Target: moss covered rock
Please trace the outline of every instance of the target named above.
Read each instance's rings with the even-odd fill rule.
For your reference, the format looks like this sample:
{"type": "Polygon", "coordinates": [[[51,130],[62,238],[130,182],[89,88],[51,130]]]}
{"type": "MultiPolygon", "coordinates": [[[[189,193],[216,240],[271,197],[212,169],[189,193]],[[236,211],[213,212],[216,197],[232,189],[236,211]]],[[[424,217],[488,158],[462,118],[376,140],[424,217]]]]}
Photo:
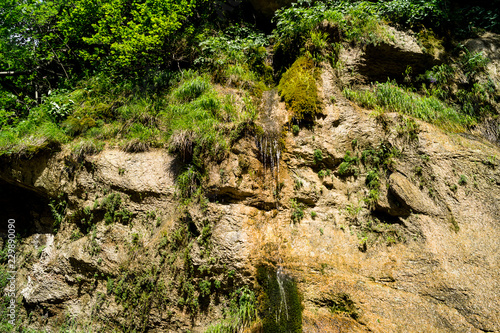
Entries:
{"type": "Polygon", "coordinates": [[[318,91],[316,83],[317,71],[312,60],[306,57],[299,57],[285,73],[282,77],[278,86],[279,93],[285,102],[288,109],[293,113],[293,117],[296,121],[305,120],[312,120],[314,115],[319,111],[321,107],[318,95],[318,91]]]}

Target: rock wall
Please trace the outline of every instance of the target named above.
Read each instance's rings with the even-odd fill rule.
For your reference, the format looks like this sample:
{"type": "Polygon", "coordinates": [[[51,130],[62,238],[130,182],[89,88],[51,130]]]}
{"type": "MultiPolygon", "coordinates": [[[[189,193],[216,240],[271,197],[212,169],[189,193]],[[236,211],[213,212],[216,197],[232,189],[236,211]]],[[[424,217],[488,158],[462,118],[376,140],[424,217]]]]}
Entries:
{"type": "MultiPolygon", "coordinates": [[[[0,169],[3,202],[11,204],[25,199],[10,211],[23,226],[17,282],[21,326],[41,329],[71,324],[80,329],[167,332],[204,332],[209,325],[221,320],[231,292],[242,285],[257,286],[257,268],[263,265],[278,268],[295,281],[302,300],[302,331],[308,332],[500,332],[500,178],[497,146],[475,136],[446,133],[433,126],[395,114],[374,115],[343,98],[333,69],[325,64],[319,84],[324,108],[312,127],[283,132],[283,147],[274,166],[264,156],[259,138],[250,133],[238,141],[222,163],[211,165],[205,190],[208,201],[183,203],[175,186],[183,162],[163,150],[132,154],[112,149],[78,160],[65,150],[28,159],[3,160],[0,169]],[[62,224],[57,225],[47,204],[65,202],[62,224]],[[205,280],[211,283],[208,294],[200,287],[205,280]],[[17,193],[9,198],[4,189],[17,193]]],[[[289,127],[288,111],[278,98],[268,98],[271,104],[262,106],[280,126],[289,127]]]]}

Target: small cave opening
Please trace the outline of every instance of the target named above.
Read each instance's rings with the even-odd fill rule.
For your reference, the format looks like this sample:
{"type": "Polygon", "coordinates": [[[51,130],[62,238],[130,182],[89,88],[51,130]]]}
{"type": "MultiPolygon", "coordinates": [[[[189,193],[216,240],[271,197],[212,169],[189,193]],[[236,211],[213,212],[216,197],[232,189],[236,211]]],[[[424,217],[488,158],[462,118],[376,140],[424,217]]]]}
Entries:
{"type": "Polygon", "coordinates": [[[50,199],[39,194],[32,190],[19,186],[14,185],[0,179],[0,237],[5,239],[8,234],[8,220],[15,220],[15,233],[20,235],[23,238],[36,233],[53,233],[53,218],[49,207],[50,199]]]}
{"type": "Polygon", "coordinates": [[[400,217],[391,215],[389,213],[382,211],[374,211],[375,212],[372,212],[373,217],[374,217],[380,221],[380,222],[392,225],[400,225],[404,226],[404,224],[401,220],[400,217]]]}

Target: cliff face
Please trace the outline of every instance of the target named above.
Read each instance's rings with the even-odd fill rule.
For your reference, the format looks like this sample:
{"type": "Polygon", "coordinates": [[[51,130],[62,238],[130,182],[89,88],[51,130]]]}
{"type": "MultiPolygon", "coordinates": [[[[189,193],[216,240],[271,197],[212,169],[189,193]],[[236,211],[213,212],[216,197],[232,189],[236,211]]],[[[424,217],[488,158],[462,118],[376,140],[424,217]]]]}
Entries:
{"type": "MultiPolygon", "coordinates": [[[[282,325],[306,332],[500,332],[500,178],[497,146],[473,135],[449,134],[433,126],[395,113],[375,114],[345,99],[339,88],[340,80],[330,65],[323,65],[318,83],[322,108],[313,124],[289,132],[290,115],[274,90],[264,93],[258,122],[262,132],[243,134],[222,162],[210,164],[203,196],[189,201],[181,197],[179,176],[183,161],[162,149],[132,154],[109,148],[94,156],[78,158],[64,150],[54,153],[41,153],[29,159],[3,160],[0,170],[3,219],[15,217],[21,240],[18,248],[17,299],[21,327],[44,328],[74,327],[83,330],[102,330],[168,332],[203,332],[211,325],[226,318],[235,289],[242,296],[242,285],[255,290],[262,320],[249,329],[266,332],[266,315],[272,308],[274,282],[281,322],[301,321],[282,325]]],[[[194,177],[181,186],[198,187],[194,177]]]]}

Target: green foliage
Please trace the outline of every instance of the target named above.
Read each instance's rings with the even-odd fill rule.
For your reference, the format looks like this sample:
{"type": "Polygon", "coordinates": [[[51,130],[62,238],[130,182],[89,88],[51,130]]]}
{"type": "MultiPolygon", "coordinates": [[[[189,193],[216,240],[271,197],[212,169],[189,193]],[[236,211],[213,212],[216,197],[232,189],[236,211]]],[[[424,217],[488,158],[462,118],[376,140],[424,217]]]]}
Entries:
{"type": "Polygon", "coordinates": [[[339,165],[338,172],[339,176],[356,175],[358,174],[358,169],[356,166],[359,162],[359,158],[356,156],[351,156],[352,153],[349,151],[347,151],[344,156],[343,162],[339,165]]]}
{"type": "Polygon", "coordinates": [[[365,182],[369,189],[378,189],[380,185],[380,179],[378,171],[376,169],[372,169],[367,174],[365,182]]]}
{"type": "Polygon", "coordinates": [[[291,218],[294,223],[298,223],[302,220],[304,216],[304,213],[303,208],[304,210],[303,204],[299,203],[294,199],[291,199],[290,202],[290,206],[292,210],[291,218]]]}
{"type": "Polygon", "coordinates": [[[415,29],[422,29],[423,27],[444,33],[448,31],[460,38],[467,36],[479,29],[486,29],[490,31],[499,31],[500,27],[498,20],[500,13],[498,6],[494,3],[482,3],[450,5],[446,1],[436,0],[427,1],[413,0],[395,0],[376,3],[377,10],[385,19],[404,27],[415,29]]]}
{"type": "Polygon", "coordinates": [[[379,195],[380,193],[378,188],[372,188],[374,189],[370,189],[368,194],[363,200],[369,208],[373,209],[375,206],[379,198],[379,195]]]}
{"type": "Polygon", "coordinates": [[[387,171],[393,171],[395,162],[394,159],[400,157],[401,153],[398,149],[393,147],[389,142],[385,141],[380,143],[377,147],[364,150],[361,154],[360,161],[366,166],[376,167],[377,169],[381,169],[387,171]]]}
{"type": "Polygon", "coordinates": [[[466,48],[459,44],[460,55],[458,61],[452,66],[445,64],[437,65],[418,78],[422,85],[422,90],[426,95],[436,97],[449,103],[456,105],[456,108],[460,110],[462,117],[469,118],[472,125],[486,116],[490,115],[493,111],[497,102],[500,101],[498,92],[492,80],[486,72],[485,67],[490,60],[480,52],[471,52],[466,48]],[[457,76],[465,76],[455,90],[451,88],[456,86],[457,76]]]}
{"type": "Polygon", "coordinates": [[[231,137],[237,135],[235,132],[244,127],[256,117],[256,110],[251,107],[251,101],[247,100],[246,108],[239,112],[234,106],[234,100],[228,97],[221,101],[221,99],[211,86],[206,87],[207,78],[200,79],[196,73],[186,71],[185,78],[181,83],[182,89],[174,90],[172,103],[159,113],[166,126],[170,137],[169,142],[170,150],[179,154],[185,162],[191,162],[198,168],[202,170],[205,160],[219,160],[226,154],[229,147],[231,137]],[[190,102],[185,101],[186,93],[189,98],[190,102]]]}
{"type": "Polygon", "coordinates": [[[319,149],[315,149],[313,155],[315,164],[317,164],[321,163],[323,159],[323,155],[321,150],[319,149]]]}
{"type": "MultiPolygon", "coordinates": [[[[86,234],[89,233],[95,222],[94,217],[93,208],[88,206],[83,208],[79,209],[70,216],[70,220],[78,225],[80,230],[86,234]]],[[[75,231],[73,237],[73,234],[71,238],[75,240],[81,236],[80,232],[75,231]]],[[[97,209],[98,202],[95,202],[97,209]]]]}
{"type": "Polygon", "coordinates": [[[67,203],[65,199],[64,198],[64,194],[60,194],[57,199],[51,200],[49,204],[50,209],[53,217],[54,219],[53,228],[54,232],[57,232],[64,218],[66,213],[67,203]]]}
{"type": "Polygon", "coordinates": [[[203,280],[199,282],[199,285],[200,295],[203,297],[210,295],[211,291],[211,285],[212,287],[210,280],[203,280]]]}
{"type": "Polygon", "coordinates": [[[277,65],[288,66],[300,55],[305,55],[319,62],[328,57],[335,58],[338,51],[338,44],[331,42],[344,40],[361,44],[375,44],[390,38],[379,18],[375,7],[372,3],[363,1],[353,2],[334,2],[301,0],[293,3],[290,7],[277,10],[273,20],[277,23],[274,32],[276,54],[283,63],[277,65]]]}
{"type": "Polygon", "coordinates": [[[257,301],[254,292],[247,287],[244,286],[231,293],[228,309],[226,313],[226,318],[222,321],[216,324],[211,325],[204,333],[226,333],[242,331],[246,327],[247,327],[257,319],[257,301]]]}
{"type": "Polygon", "coordinates": [[[413,0],[394,0],[392,1],[382,2],[379,6],[381,14],[392,21],[408,27],[417,27],[423,24],[427,26],[435,28],[444,25],[448,22],[448,13],[442,1],[438,0],[425,1],[413,0]]]}
{"type": "Polygon", "coordinates": [[[201,232],[200,239],[199,237],[198,243],[199,243],[201,247],[203,247],[208,251],[211,244],[210,241],[212,233],[212,228],[211,224],[207,223],[203,228],[201,232]]]}
{"type": "Polygon", "coordinates": [[[331,175],[331,171],[328,169],[323,169],[318,172],[318,177],[321,179],[326,178],[324,177],[329,176],[331,175]]]}
{"type": "Polygon", "coordinates": [[[465,175],[461,175],[459,179],[458,184],[463,186],[467,184],[468,180],[466,176],[465,175]]]}
{"type": "Polygon", "coordinates": [[[110,77],[102,74],[80,83],[80,88],[71,92],[60,92],[52,94],[38,107],[32,110],[27,119],[10,125],[4,125],[0,133],[0,154],[9,154],[30,155],[45,149],[50,149],[75,137],[79,137],[72,145],[73,156],[80,162],[86,155],[98,153],[105,147],[104,140],[129,152],[142,152],[154,147],[163,147],[167,142],[172,152],[179,153],[185,162],[191,162],[202,170],[205,159],[222,159],[232,141],[255,118],[257,113],[250,98],[243,96],[244,104],[239,109],[230,95],[221,96],[214,90],[209,78],[190,71],[184,71],[179,81],[171,78],[168,84],[174,87],[169,94],[165,91],[158,95],[149,92],[137,91],[138,87],[130,79],[114,85],[110,77]],[[69,101],[68,113],[55,115],[56,105],[60,106],[65,101],[69,101]]]}
{"type": "Polygon", "coordinates": [[[456,100],[462,107],[462,112],[471,118],[479,120],[494,113],[494,108],[493,106],[496,102],[496,100],[500,100],[498,97],[498,92],[491,80],[486,81],[488,82],[474,82],[469,88],[463,89],[459,89],[456,93],[456,100]]]}
{"type": "Polygon", "coordinates": [[[100,245],[97,240],[97,229],[96,225],[93,225],[92,228],[92,234],[87,248],[91,256],[94,256],[100,253],[101,251],[102,250],[100,245]]]}
{"type": "Polygon", "coordinates": [[[293,116],[296,121],[307,120],[311,121],[315,115],[320,109],[320,103],[317,90],[316,81],[317,72],[312,61],[304,57],[301,57],[295,61],[282,77],[278,86],[278,90],[280,95],[284,100],[288,108],[293,114],[293,116]]]}
{"type": "MultiPolygon", "coordinates": [[[[1,77],[0,109],[6,106],[19,117],[26,117],[36,103],[35,92],[40,96],[44,95],[58,87],[69,86],[86,74],[95,73],[102,70],[115,73],[118,79],[125,77],[142,77],[152,69],[164,68],[176,63],[192,60],[194,46],[192,40],[195,30],[193,13],[198,17],[205,16],[211,10],[204,0],[108,0],[100,1],[78,0],[67,2],[60,0],[41,1],[31,0],[19,2],[9,0],[0,2],[0,20],[2,24],[0,31],[0,68],[4,71],[11,71],[15,74],[1,77]]],[[[58,121],[67,116],[67,104],[56,101],[50,113],[58,121]]]]}
{"type": "Polygon", "coordinates": [[[134,70],[171,60],[175,51],[174,42],[179,43],[178,32],[186,26],[187,20],[196,8],[198,1],[192,0],[181,0],[177,1],[165,0],[154,0],[145,2],[136,0],[129,1],[121,0],[107,0],[99,3],[83,0],[79,0],[72,3],[73,9],[61,17],[59,25],[63,35],[71,34],[76,30],[84,43],[95,47],[80,50],[80,55],[86,60],[93,62],[106,60],[109,65],[128,70],[134,70]],[[92,25],[92,29],[84,30],[81,22],[86,22],[88,26],[92,25]]]}
{"type": "Polygon", "coordinates": [[[106,285],[107,291],[107,293],[108,295],[113,293],[114,291],[114,280],[110,277],[108,277],[106,285]]]}
{"type": "Polygon", "coordinates": [[[32,110],[28,118],[19,122],[12,126],[4,126],[0,132],[0,155],[5,154],[10,155],[14,154],[24,156],[31,156],[41,151],[50,149],[60,144],[68,141],[68,138],[60,127],[51,121],[45,110],[38,108],[32,110]]]}
{"type": "Polygon", "coordinates": [[[131,220],[132,216],[131,212],[124,208],[120,208],[122,204],[122,199],[121,195],[116,193],[112,193],[106,197],[100,202],[99,207],[100,209],[104,209],[105,212],[104,217],[105,223],[108,224],[118,222],[126,224],[131,220]]]}
{"type": "Polygon", "coordinates": [[[140,237],[138,233],[132,233],[132,243],[135,247],[136,246],[140,243],[139,242],[140,237]]]}
{"type": "Polygon", "coordinates": [[[389,142],[382,142],[375,148],[371,148],[364,150],[361,154],[360,160],[365,167],[369,168],[365,181],[366,184],[369,190],[368,194],[363,200],[369,208],[374,208],[379,198],[379,190],[381,183],[381,171],[384,172],[393,171],[395,168],[395,163],[394,158],[400,157],[400,151],[396,148],[392,147],[389,142]]]}
{"type": "Polygon", "coordinates": [[[293,135],[297,136],[299,134],[300,130],[299,126],[297,125],[293,125],[292,127],[292,131],[293,135]]]}
{"type": "Polygon", "coordinates": [[[491,155],[486,158],[482,160],[482,163],[487,166],[494,169],[496,166],[496,162],[497,158],[496,155],[491,155]]]}
{"type": "Polygon", "coordinates": [[[460,62],[467,76],[471,77],[477,74],[485,69],[487,64],[490,62],[490,59],[485,56],[482,52],[471,52],[466,48],[462,46],[463,53],[460,59],[460,62]]]}
{"type": "Polygon", "coordinates": [[[72,233],[70,239],[73,241],[75,241],[83,237],[83,236],[80,230],[79,229],[75,229],[72,233]]]}
{"type": "Polygon", "coordinates": [[[394,111],[400,112],[440,126],[452,130],[461,130],[465,126],[470,126],[473,122],[470,117],[461,115],[454,109],[447,106],[437,98],[433,96],[424,97],[399,86],[394,82],[389,81],[385,83],[377,83],[372,86],[373,91],[355,91],[348,89],[344,89],[344,95],[348,98],[359,103],[363,106],[370,108],[382,108],[382,110],[391,112],[394,111]]]}
{"type": "Polygon", "coordinates": [[[480,33],[484,31],[491,31],[496,33],[500,33],[500,9],[496,2],[485,2],[483,3],[469,3],[463,6],[457,6],[456,8],[449,16],[457,20],[454,25],[457,27],[456,35],[469,35],[472,33],[480,33]]]}
{"type": "Polygon", "coordinates": [[[163,282],[159,279],[160,271],[152,265],[148,265],[142,270],[133,272],[123,268],[115,280],[109,279],[106,284],[108,294],[114,294],[115,301],[125,309],[124,315],[126,331],[133,332],[145,332],[150,320],[149,316],[152,308],[158,308],[162,311],[166,310],[168,302],[167,291],[163,282]]]}
{"type": "Polygon", "coordinates": [[[177,177],[176,182],[177,188],[179,192],[181,198],[185,198],[185,199],[189,198],[197,192],[202,181],[202,177],[200,173],[196,169],[196,168],[192,166],[188,166],[188,168],[177,177]]]}
{"type": "Polygon", "coordinates": [[[209,89],[210,85],[206,78],[199,76],[195,76],[193,79],[183,82],[179,87],[174,90],[173,95],[177,100],[184,102],[189,102],[194,100],[199,97],[209,89]]]}
{"type": "Polygon", "coordinates": [[[201,53],[194,63],[208,69],[212,74],[214,78],[217,82],[227,83],[241,87],[250,88],[254,86],[258,78],[262,79],[267,83],[271,83],[272,79],[272,69],[265,62],[267,52],[265,47],[268,43],[266,36],[262,33],[255,30],[247,26],[234,25],[223,32],[217,32],[215,36],[202,36],[200,44],[201,53]]]}

